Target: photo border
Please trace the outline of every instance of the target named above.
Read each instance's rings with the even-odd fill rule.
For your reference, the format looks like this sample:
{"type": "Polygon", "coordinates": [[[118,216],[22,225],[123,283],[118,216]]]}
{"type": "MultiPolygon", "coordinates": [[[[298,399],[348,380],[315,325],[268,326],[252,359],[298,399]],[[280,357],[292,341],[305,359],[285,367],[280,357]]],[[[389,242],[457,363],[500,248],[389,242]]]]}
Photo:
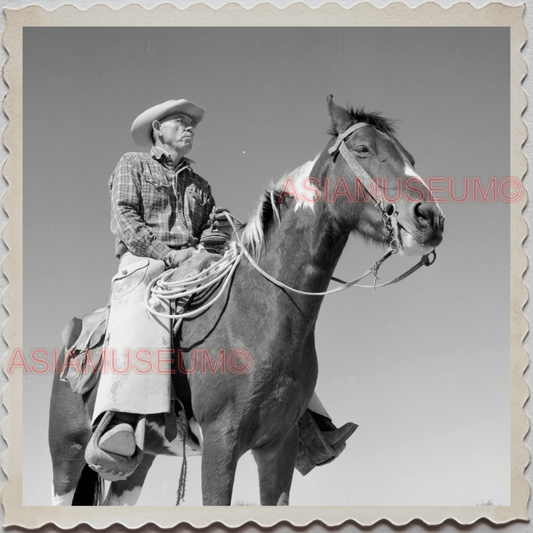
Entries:
{"type": "MultiPolygon", "coordinates": [[[[526,30],[523,18],[525,6],[490,4],[480,9],[464,3],[445,9],[435,3],[425,3],[414,9],[398,2],[379,9],[366,2],[347,9],[330,3],[314,10],[303,4],[294,4],[282,9],[263,3],[249,10],[237,4],[228,4],[218,9],[196,4],[184,9],[167,4],[148,10],[139,5],[128,5],[117,11],[101,4],[83,11],[71,5],[48,11],[39,6],[4,10],[6,20],[3,41],[9,56],[4,66],[4,78],[9,90],[2,106],[9,122],[4,133],[4,144],[9,153],[3,172],[9,186],[3,198],[3,205],[9,219],[4,231],[4,240],[9,251],[2,265],[9,284],[4,296],[4,305],[10,315],[2,333],[10,349],[4,358],[4,372],[16,347],[22,346],[22,229],[22,33],[25,26],[262,26],[333,26],[474,27],[504,26],[510,28],[511,70],[511,176],[523,179],[528,166],[522,147],[528,137],[522,114],[528,101],[520,83],[526,75],[526,63],[520,52],[526,41],[526,30]]],[[[366,527],[384,519],[396,525],[406,524],[416,519],[431,525],[452,519],[461,524],[470,524],[483,517],[498,525],[514,520],[529,520],[527,508],[530,490],[524,471],[529,462],[529,453],[524,438],[529,428],[529,421],[523,407],[530,394],[524,375],[529,356],[522,342],[529,331],[523,308],[529,296],[523,278],[528,262],[522,244],[528,232],[522,212],[527,203],[526,195],[511,205],[511,506],[435,507],[254,507],[249,506],[217,507],[35,507],[22,505],[22,369],[17,369],[11,374],[2,399],[9,413],[2,430],[8,446],[2,465],[8,480],[1,497],[5,512],[4,525],[36,528],[50,523],[67,529],[84,523],[98,529],[118,523],[131,528],[152,524],[166,529],[182,522],[201,528],[217,522],[234,528],[252,520],[265,528],[286,520],[294,526],[304,526],[318,520],[329,526],[339,525],[349,520],[366,527]]]]}

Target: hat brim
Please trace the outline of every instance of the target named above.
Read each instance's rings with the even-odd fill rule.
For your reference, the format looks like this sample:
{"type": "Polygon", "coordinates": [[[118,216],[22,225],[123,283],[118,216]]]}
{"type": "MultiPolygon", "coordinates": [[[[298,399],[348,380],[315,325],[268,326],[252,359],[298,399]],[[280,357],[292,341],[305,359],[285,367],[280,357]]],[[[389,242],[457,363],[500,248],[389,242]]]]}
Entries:
{"type": "Polygon", "coordinates": [[[144,146],[153,144],[151,135],[152,131],[152,124],[154,120],[161,120],[166,117],[178,113],[182,113],[191,117],[197,125],[202,120],[206,110],[194,103],[184,99],[178,100],[170,100],[152,107],[140,114],[134,121],[131,128],[131,136],[134,143],[138,146],[144,146]]]}

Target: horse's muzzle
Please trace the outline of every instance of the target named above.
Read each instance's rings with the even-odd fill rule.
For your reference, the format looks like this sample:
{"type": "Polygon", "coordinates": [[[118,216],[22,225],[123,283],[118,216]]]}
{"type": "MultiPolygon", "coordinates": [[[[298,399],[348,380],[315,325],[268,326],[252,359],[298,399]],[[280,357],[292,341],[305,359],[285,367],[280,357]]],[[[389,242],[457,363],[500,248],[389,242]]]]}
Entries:
{"type": "Polygon", "coordinates": [[[418,243],[429,248],[435,248],[442,242],[444,226],[444,215],[439,205],[435,202],[430,202],[426,201],[413,204],[412,209],[412,214],[415,225],[416,234],[413,235],[418,243]]]}

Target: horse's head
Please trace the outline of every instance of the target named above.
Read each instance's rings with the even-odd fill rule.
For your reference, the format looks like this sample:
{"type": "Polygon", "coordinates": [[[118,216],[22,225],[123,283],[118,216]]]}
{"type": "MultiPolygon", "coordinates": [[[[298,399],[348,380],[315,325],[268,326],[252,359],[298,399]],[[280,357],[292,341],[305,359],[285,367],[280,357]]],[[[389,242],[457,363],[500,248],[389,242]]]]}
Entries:
{"type": "Polygon", "coordinates": [[[369,114],[362,111],[349,111],[333,103],[333,99],[330,95],[327,100],[334,138],[316,163],[315,170],[320,170],[319,176],[328,207],[343,226],[375,241],[398,245],[402,255],[425,255],[442,242],[444,218],[442,210],[432,197],[428,187],[414,169],[414,162],[411,156],[396,139],[391,122],[377,114],[369,114]]]}

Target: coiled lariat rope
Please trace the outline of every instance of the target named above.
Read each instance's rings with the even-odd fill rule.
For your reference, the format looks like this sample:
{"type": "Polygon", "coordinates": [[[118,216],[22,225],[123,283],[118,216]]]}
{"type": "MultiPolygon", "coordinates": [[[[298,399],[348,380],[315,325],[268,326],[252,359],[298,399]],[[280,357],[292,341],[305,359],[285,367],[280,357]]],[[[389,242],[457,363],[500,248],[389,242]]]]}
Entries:
{"type": "MultiPolygon", "coordinates": [[[[299,294],[314,296],[324,296],[340,292],[352,287],[369,288],[374,289],[390,285],[399,282],[415,272],[422,266],[430,266],[436,260],[436,253],[433,249],[429,254],[424,255],[418,263],[401,275],[385,283],[376,284],[378,271],[384,261],[397,252],[399,245],[397,238],[391,239],[391,243],[385,255],[370,268],[360,276],[348,282],[332,277],[332,280],[342,284],[341,287],[322,292],[309,292],[296,289],[285,284],[276,279],[263,270],[254,260],[244,244],[232,219],[239,220],[228,213],[224,213],[232,226],[237,240],[229,242],[229,248],[220,260],[212,264],[208,268],[197,274],[182,280],[170,281],[176,269],[167,270],[157,277],[148,285],[145,295],[145,304],[150,313],[159,317],[177,320],[196,317],[212,306],[222,295],[230,282],[237,267],[244,256],[255,269],[271,282],[280,287],[299,294]],[[224,280],[215,297],[197,309],[176,313],[164,313],[155,308],[162,302],[169,304],[174,301],[183,298],[193,297],[204,292],[208,288],[220,282],[224,280]],[[358,285],[359,281],[370,275],[374,275],[374,285],[358,285]]],[[[395,235],[400,231],[396,228],[395,235]]]]}
{"type": "Polygon", "coordinates": [[[232,241],[229,248],[221,259],[195,275],[178,281],[170,281],[176,269],[167,270],[157,277],[148,285],[145,295],[145,305],[151,314],[164,318],[177,319],[192,318],[199,315],[214,304],[222,295],[225,289],[231,280],[235,271],[243,256],[241,244],[232,241]],[[178,299],[192,297],[201,293],[221,281],[225,280],[215,297],[199,308],[189,311],[178,313],[164,313],[156,309],[159,303],[164,302],[169,304],[178,299]]]}

